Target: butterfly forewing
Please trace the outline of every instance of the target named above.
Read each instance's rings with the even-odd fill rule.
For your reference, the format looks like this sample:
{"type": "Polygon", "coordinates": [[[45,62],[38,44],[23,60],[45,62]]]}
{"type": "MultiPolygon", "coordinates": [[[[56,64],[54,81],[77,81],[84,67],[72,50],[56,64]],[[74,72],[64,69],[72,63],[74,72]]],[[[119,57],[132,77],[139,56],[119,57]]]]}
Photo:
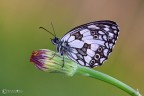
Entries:
{"type": "Polygon", "coordinates": [[[69,58],[81,65],[89,67],[94,67],[100,65],[102,65],[105,60],[107,60],[109,55],[112,51],[113,46],[114,46],[118,36],[119,32],[118,26],[115,22],[106,20],[102,21],[97,21],[88,23],[77,27],[71,30],[66,34],[64,36],[60,41],[67,44],[62,46],[65,48],[66,54],[69,58]]]}

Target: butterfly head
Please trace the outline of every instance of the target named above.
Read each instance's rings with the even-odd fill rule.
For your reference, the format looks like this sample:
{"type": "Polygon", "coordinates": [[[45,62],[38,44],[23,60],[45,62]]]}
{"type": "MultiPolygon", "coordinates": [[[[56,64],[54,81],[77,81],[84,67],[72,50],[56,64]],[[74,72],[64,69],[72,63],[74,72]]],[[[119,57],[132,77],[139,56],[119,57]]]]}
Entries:
{"type": "Polygon", "coordinates": [[[52,23],[51,23],[54,33],[51,32],[43,27],[39,27],[39,28],[44,30],[51,34],[51,35],[55,37],[52,39],[51,38],[51,42],[55,45],[56,45],[60,43],[60,39],[56,37],[55,31],[53,26],[52,23]]]}
{"type": "Polygon", "coordinates": [[[51,39],[52,43],[55,45],[59,44],[60,40],[59,38],[55,37],[56,38],[51,39]]]}

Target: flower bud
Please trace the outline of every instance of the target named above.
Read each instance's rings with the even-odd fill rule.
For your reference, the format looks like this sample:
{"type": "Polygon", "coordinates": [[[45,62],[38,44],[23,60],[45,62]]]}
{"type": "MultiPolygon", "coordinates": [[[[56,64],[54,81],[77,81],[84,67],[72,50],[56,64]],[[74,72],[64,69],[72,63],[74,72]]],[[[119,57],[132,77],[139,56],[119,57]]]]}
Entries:
{"type": "Polygon", "coordinates": [[[66,57],[65,56],[63,61],[63,57],[59,55],[59,54],[49,50],[45,49],[39,49],[41,50],[33,51],[30,59],[30,62],[33,62],[37,68],[44,71],[53,72],[59,72],[64,73],[70,76],[74,75],[74,74],[76,70],[78,65],[72,61],[70,60],[66,57]]]}

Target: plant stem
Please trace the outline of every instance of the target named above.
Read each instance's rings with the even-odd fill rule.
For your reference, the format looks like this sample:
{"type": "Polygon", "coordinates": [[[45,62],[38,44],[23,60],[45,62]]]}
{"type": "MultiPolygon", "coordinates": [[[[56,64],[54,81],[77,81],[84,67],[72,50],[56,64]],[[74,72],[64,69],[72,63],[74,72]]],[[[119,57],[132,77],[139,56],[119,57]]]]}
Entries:
{"type": "Polygon", "coordinates": [[[126,92],[132,96],[142,96],[140,93],[129,86],[122,82],[110,76],[98,71],[85,67],[81,66],[78,66],[78,68],[76,72],[76,73],[91,77],[97,79],[98,79],[111,84],[121,89],[126,92]]]}

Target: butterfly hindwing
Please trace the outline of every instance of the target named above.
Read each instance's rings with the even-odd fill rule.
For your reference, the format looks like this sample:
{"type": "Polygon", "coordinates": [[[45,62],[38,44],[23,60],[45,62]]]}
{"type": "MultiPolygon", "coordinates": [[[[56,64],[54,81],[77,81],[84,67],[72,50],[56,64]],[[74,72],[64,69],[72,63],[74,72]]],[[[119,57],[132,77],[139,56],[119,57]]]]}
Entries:
{"type": "Polygon", "coordinates": [[[112,51],[113,46],[114,46],[118,36],[119,31],[118,26],[115,22],[106,20],[102,21],[97,21],[88,23],[77,27],[71,30],[65,35],[64,36],[61,40],[62,42],[66,42],[67,44],[67,46],[64,46],[67,48],[66,53],[70,59],[71,58],[74,61],[81,65],[89,67],[94,67],[100,65],[102,65],[105,60],[107,60],[109,55],[112,51]]]}

